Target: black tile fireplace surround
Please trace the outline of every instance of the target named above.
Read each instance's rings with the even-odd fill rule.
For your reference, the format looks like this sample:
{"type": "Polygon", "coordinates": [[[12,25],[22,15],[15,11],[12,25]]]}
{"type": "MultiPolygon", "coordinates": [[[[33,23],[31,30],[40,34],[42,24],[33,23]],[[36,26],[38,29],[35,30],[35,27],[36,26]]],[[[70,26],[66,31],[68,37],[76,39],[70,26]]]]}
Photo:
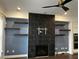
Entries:
{"type": "Polygon", "coordinates": [[[53,56],[55,51],[55,29],[54,31],[55,27],[55,19],[54,21],[55,17],[56,16],[52,15],[39,14],[33,13],[29,13],[29,40],[28,44],[29,42],[28,47],[28,58],[40,56],[53,56]]]}
{"type": "Polygon", "coordinates": [[[36,48],[36,54],[35,52],[36,56],[48,56],[48,45],[37,45],[36,48]]]}

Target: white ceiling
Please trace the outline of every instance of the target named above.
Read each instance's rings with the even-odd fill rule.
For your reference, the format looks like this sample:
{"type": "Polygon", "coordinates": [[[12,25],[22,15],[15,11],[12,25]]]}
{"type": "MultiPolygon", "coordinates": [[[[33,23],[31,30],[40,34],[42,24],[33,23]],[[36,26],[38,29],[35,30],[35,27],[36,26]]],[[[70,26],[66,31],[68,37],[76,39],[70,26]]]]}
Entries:
{"type": "MultiPolygon", "coordinates": [[[[52,14],[60,14],[64,12],[65,11],[61,8],[57,7],[49,8],[45,8],[45,9],[41,7],[53,5],[57,4],[58,0],[0,0],[0,5],[6,10],[4,11],[8,11],[11,12],[16,11],[17,6],[21,7],[21,8],[23,12],[28,12],[26,11],[30,12],[37,13],[52,14]]],[[[72,13],[77,14],[77,0],[74,0],[66,4],[67,8],[68,6],[70,10],[69,9],[70,13],[72,10],[72,13]],[[74,11],[75,9],[75,13],[74,11]]]]}

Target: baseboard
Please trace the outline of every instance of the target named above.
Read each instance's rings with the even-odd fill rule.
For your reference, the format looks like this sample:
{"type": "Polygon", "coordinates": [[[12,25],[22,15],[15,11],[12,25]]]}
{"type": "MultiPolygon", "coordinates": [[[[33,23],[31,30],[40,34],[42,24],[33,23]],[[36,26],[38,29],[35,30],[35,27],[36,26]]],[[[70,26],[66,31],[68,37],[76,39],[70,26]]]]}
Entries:
{"type": "Polygon", "coordinates": [[[28,55],[27,54],[23,54],[21,55],[14,55],[4,56],[4,58],[17,58],[24,57],[28,57],[28,55]]]}
{"type": "Polygon", "coordinates": [[[55,54],[59,54],[68,53],[69,55],[69,51],[65,52],[64,51],[60,52],[55,52],[55,54]]]}
{"type": "Polygon", "coordinates": [[[73,52],[74,53],[78,53],[78,49],[74,49],[73,52]]]}

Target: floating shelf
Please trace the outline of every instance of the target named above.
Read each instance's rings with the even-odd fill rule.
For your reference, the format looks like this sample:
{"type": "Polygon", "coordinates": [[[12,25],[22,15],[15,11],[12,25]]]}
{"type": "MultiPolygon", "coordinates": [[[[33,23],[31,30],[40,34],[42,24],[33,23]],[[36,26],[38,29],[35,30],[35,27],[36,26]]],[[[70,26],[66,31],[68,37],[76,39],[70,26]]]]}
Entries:
{"type": "Polygon", "coordinates": [[[28,36],[28,34],[13,34],[16,36],[28,36]]]}
{"type": "Polygon", "coordinates": [[[74,36],[78,36],[77,32],[76,34],[75,32],[74,36]]]}
{"type": "Polygon", "coordinates": [[[55,26],[65,26],[65,24],[55,24],[55,26]]]}
{"type": "Polygon", "coordinates": [[[78,41],[73,42],[76,43],[78,43],[78,41]]]}
{"type": "Polygon", "coordinates": [[[20,28],[4,28],[7,30],[8,29],[10,29],[13,30],[11,29],[16,30],[20,30],[20,28]]]}
{"type": "Polygon", "coordinates": [[[28,24],[28,22],[15,22],[15,24],[28,24]]]}
{"type": "Polygon", "coordinates": [[[70,29],[60,29],[60,31],[70,31],[70,29]]]}
{"type": "Polygon", "coordinates": [[[65,36],[65,34],[55,34],[55,36],[65,36]]]}

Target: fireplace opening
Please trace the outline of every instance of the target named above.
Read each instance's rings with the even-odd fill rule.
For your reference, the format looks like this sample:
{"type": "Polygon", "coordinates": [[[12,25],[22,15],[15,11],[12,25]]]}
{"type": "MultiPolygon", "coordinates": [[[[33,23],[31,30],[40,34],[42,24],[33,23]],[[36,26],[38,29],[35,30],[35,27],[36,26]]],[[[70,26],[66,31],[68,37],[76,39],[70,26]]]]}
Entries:
{"type": "Polygon", "coordinates": [[[36,56],[48,56],[48,45],[37,45],[36,48],[36,56]]]}

